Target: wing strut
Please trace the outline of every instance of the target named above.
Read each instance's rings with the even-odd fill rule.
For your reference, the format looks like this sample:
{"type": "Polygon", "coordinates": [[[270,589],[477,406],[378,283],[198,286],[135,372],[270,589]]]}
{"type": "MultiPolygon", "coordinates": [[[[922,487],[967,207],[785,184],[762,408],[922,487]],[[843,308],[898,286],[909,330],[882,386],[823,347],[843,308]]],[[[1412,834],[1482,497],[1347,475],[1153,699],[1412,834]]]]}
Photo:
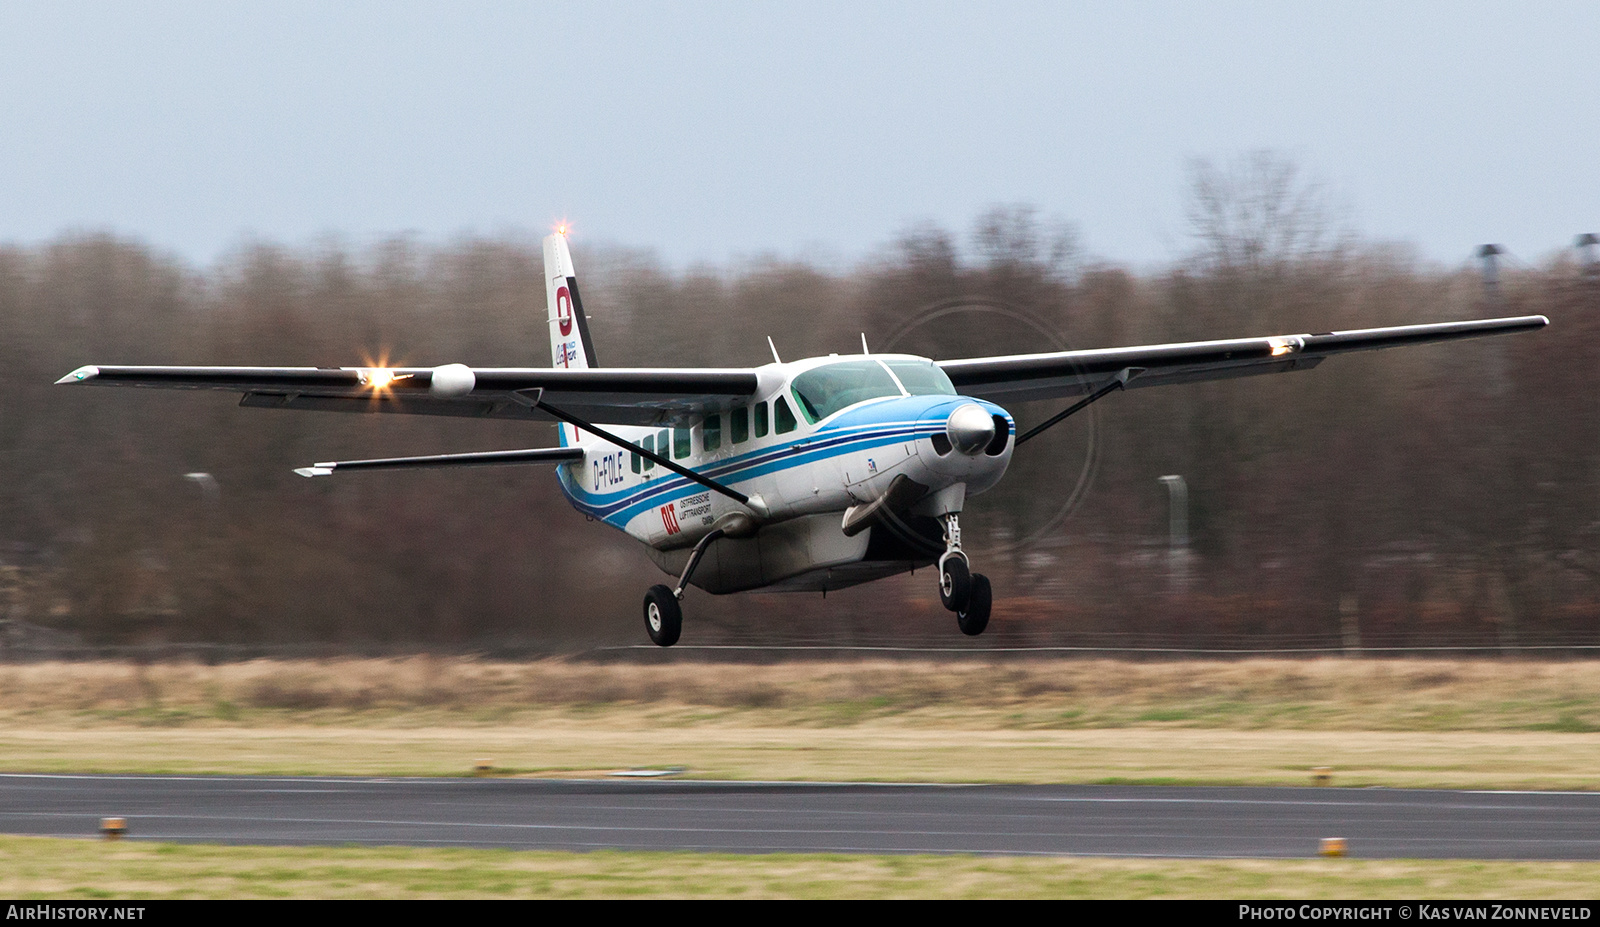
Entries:
{"type": "Polygon", "coordinates": [[[628,449],[652,461],[677,474],[726,496],[752,509],[760,516],[766,516],[766,506],[759,498],[754,499],[727,486],[675,463],[669,459],[615,435],[587,421],[542,401],[542,389],[515,390],[512,395],[520,404],[541,410],[564,422],[588,431],[617,446],[628,449]]]}
{"type": "Polygon", "coordinates": [[[1075,403],[1043,423],[1031,429],[1016,439],[1015,446],[1019,447],[1028,440],[1112,392],[1125,388],[1130,380],[1144,372],[1144,368],[1130,367],[1121,370],[1114,375],[1109,383],[1099,388],[1083,399],[1075,403]]]}

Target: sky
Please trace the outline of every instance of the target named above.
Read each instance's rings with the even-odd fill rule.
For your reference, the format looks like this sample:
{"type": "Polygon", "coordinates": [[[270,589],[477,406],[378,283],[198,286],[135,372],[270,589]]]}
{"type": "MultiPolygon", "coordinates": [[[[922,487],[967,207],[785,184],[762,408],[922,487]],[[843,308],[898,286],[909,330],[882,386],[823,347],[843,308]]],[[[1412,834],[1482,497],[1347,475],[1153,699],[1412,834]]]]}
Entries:
{"type": "Polygon", "coordinates": [[[0,5],[0,242],[32,244],[69,232],[110,230],[205,263],[251,239],[306,245],[332,236],[358,244],[398,234],[445,242],[460,235],[541,234],[565,219],[575,238],[653,250],[671,265],[718,264],[769,255],[860,261],[911,227],[930,222],[963,234],[981,212],[1000,204],[1031,204],[1044,219],[1072,223],[1091,257],[1142,267],[1172,261],[1193,245],[1183,215],[1190,165],[1270,148],[1322,184],[1362,236],[1411,244],[1427,259],[1455,265],[1491,241],[1531,264],[1600,226],[1600,89],[1594,82],[1600,3],[1134,2],[556,2],[90,2],[10,0],[0,5]]]}

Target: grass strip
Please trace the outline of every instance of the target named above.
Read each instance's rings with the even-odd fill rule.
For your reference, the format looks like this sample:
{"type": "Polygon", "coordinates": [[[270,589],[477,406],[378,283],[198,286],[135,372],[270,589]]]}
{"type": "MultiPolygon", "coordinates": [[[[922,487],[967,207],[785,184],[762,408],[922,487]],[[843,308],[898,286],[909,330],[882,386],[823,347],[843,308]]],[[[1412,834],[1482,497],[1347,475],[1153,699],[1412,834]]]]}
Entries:
{"type": "Polygon", "coordinates": [[[1230,898],[1246,899],[1591,898],[1600,882],[1600,863],[1383,860],[1218,860],[1069,857],[883,856],[824,854],[754,855],[602,851],[585,853],[380,847],[250,847],[0,836],[0,895],[16,899],[371,898],[1230,898]]]}
{"type": "Polygon", "coordinates": [[[371,726],[290,724],[255,727],[132,728],[106,722],[45,729],[0,722],[0,772],[430,776],[470,775],[477,760],[489,760],[496,776],[591,777],[627,769],[681,767],[686,777],[733,780],[800,780],[929,782],[1311,785],[1313,767],[1332,767],[1334,786],[1585,790],[1600,787],[1600,737],[1584,734],[1509,732],[1223,731],[1145,727],[1079,731],[1012,731],[909,724],[891,719],[839,729],[756,726],[728,719],[716,724],[642,723],[638,714],[618,709],[578,717],[547,716],[516,725],[371,726]]]}

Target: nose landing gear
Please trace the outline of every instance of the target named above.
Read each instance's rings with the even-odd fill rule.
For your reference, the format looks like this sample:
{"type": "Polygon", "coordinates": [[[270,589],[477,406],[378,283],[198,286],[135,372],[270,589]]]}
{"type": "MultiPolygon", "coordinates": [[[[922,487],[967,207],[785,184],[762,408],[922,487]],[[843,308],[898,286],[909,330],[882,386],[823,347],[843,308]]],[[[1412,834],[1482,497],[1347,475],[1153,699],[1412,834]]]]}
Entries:
{"type": "Polygon", "coordinates": [[[982,633],[988,625],[992,602],[992,591],[989,579],[984,574],[972,574],[972,584],[967,605],[964,609],[956,609],[958,626],[963,633],[969,636],[976,636],[982,633]]]}
{"type": "Polygon", "coordinates": [[[992,604],[992,590],[990,582],[985,575],[970,573],[967,556],[961,547],[959,519],[957,512],[944,515],[946,550],[939,560],[940,580],[939,588],[941,604],[947,609],[956,613],[958,626],[965,635],[974,636],[981,634],[987,626],[992,604]]]}

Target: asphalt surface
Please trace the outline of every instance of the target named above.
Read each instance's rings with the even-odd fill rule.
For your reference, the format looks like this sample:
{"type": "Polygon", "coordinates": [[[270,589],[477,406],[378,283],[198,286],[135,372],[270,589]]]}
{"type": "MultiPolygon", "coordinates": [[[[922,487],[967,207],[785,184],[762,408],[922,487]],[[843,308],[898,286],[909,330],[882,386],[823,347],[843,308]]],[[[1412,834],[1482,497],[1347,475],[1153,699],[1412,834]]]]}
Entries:
{"type": "Polygon", "coordinates": [[[1344,837],[1355,858],[1600,859],[1600,793],[1474,792],[1375,789],[1082,786],[973,786],[707,782],[656,780],[403,779],[38,775],[0,775],[0,833],[90,837],[104,816],[126,817],[130,839],[249,844],[372,844],[578,850],[601,849],[779,852],[944,853],[1288,858],[1316,856],[1321,837],[1344,837]]]}

